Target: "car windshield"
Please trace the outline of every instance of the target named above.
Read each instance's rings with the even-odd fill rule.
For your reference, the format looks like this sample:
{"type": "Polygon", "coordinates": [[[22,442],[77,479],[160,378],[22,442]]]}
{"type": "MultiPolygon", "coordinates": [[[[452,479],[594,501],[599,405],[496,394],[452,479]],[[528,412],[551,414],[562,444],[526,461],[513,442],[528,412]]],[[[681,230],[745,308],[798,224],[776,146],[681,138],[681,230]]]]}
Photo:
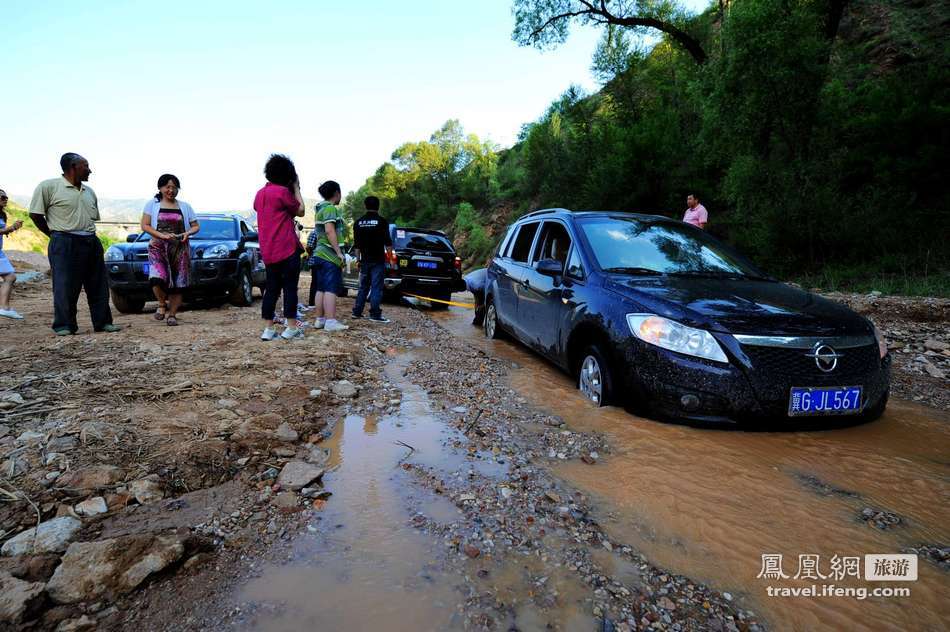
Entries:
{"type": "MultiPolygon", "coordinates": [[[[236,225],[235,220],[224,218],[203,218],[198,216],[199,228],[199,232],[193,236],[192,239],[199,240],[238,240],[236,225]]],[[[143,232],[136,241],[147,241],[151,239],[150,235],[143,232]]]]}
{"type": "Polygon", "coordinates": [[[407,230],[397,229],[394,244],[395,249],[408,249],[443,252],[452,252],[452,247],[450,242],[445,238],[437,235],[422,233],[417,233],[407,230]]]}
{"type": "Polygon", "coordinates": [[[763,277],[762,273],[741,257],[701,231],[670,220],[648,220],[620,217],[583,218],[579,223],[599,265],[604,271],[635,275],[678,274],[676,275],[763,277]]]}

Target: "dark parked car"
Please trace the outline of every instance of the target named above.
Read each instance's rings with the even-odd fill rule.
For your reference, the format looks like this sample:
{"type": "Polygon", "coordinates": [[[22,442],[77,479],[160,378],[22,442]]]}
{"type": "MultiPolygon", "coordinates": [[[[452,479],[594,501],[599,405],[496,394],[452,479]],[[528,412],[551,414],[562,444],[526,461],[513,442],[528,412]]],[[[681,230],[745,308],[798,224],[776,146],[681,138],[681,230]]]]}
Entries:
{"type": "MultiPolygon", "coordinates": [[[[466,287],[461,274],[461,261],[448,237],[442,231],[403,227],[391,225],[390,229],[394,249],[387,254],[387,268],[384,286],[387,297],[393,299],[404,293],[414,294],[445,301],[450,300],[453,291],[464,291],[466,287]]],[[[344,268],[344,288],[356,290],[359,286],[359,267],[353,264],[348,271],[344,268]]],[[[448,306],[433,302],[433,307],[441,309],[448,306]]]]}
{"type": "Polygon", "coordinates": [[[881,334],[865,319],[846,307],[767,277],[746,259],[698,228],[663,217],[611,212],[575,212],[558,209],[529,213],[510,227],[487,271],[485,334],[494,338],[504,330],[575,376],[582,393],[597,405],[626,398],[662,417],[707,421],[741,421],[820,415],[856,415],[870,419],[882,414],[888,398],[891,359],[881,334]]]}
{"type": "MultiPolygon", "coordinates": [[[[189,239],[191,254],[191,286],[184,293],[186,301],[201,297],[227,296],[233,304],[243,306],[250,305],[253,299],[253,287],[263,287],[265,282],[264,266],[260,257],[257,233],[250,229],[243,218],[235,214],[197,214],[201,230],[189,239]]],[[[105,252],[105,259],[113,305],[122,313],[136,313],[141,311],[147,301],[154,300],[148,277],[148,244],[151,238],[147,233],[128,235],[127,242],[113,245],[105,252]]]]}

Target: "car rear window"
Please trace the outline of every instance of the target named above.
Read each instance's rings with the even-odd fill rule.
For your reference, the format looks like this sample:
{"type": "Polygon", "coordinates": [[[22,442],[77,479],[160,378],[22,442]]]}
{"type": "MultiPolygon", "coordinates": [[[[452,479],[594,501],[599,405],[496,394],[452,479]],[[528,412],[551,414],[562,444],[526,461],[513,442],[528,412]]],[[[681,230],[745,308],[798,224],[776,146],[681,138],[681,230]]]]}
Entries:
{"type": "Polygon", "coordinates": [[[395,249],[409,249],[439,252],[453,252],[454,250],[450,242],[444,237],[437,235],[422,233],[417,233],[407,230],[397,229],[394,244],[395,249]]]}
{"type": "MultiPolygon", "coordinates": [[[[201,240],[238,240],[235,222],[231,219],[219,218],[203,218],[199,216],[197,220],[199,224],[199,231],[191,238],[201,240]]],[[[148,233],[142,232],[137,239],[138,242],[148,241],[152,238],[148,233]]]]}

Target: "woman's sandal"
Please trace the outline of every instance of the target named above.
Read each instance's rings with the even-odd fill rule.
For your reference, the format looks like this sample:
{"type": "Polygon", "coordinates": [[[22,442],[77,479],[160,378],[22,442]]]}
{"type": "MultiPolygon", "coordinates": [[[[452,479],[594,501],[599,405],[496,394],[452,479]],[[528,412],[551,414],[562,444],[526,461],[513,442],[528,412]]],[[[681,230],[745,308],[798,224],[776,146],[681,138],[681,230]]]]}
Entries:
{"type": "Polygon", "coordinates": [[[169,326],[177,326],[178,324],[177,318],[174,316],[168,316],[166,323],[169,326]]]}
{"type": "Polygon", "coordinates": [[[160,305],[156,310],[154,314],[154,318],[159,321],[165,319],[165,313],[166,305],[160,305]]]}

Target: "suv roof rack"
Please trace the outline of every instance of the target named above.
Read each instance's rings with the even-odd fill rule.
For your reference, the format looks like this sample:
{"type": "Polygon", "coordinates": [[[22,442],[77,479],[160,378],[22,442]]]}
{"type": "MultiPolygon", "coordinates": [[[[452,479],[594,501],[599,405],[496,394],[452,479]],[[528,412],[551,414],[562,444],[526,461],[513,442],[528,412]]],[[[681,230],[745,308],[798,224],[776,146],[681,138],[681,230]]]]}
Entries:
{"type": "Polygon", "coordinates": [[[433,234],[445,237],[447,236],[445,232],[440,230],[411,227],[407,226],[403,226],[392,224],[394,228],[399,230],[410,231],[427,234],[433,234]]]}
{"type": "Polygon", "coordinates": [[[551,208],[545,209],[537,210],[522,216],[520,219],[524,219],[526,218],[559,212],[565,212],[570,213],[574,212],[567,209],[561,208],[551,208]]]}

